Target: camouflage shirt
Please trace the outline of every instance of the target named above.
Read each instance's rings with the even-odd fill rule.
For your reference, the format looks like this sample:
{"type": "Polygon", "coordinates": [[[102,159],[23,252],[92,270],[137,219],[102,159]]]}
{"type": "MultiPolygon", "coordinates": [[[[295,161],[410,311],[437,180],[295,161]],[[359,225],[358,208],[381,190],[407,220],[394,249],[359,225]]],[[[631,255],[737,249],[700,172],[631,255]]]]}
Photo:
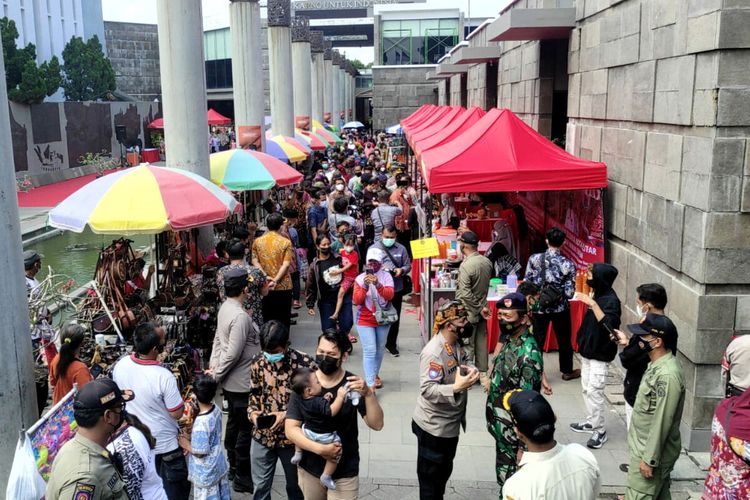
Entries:
{"type": "Polygon", "coordinates": [[[529,328],[514,339],[507,339],[495,361],[491,377],[491,383],[487,402],[488,406],[502,408],[502,398],[504,393],[513,389],[534,390],[539,391],[541,387],[543,364],[542,354],[529,328]]]}

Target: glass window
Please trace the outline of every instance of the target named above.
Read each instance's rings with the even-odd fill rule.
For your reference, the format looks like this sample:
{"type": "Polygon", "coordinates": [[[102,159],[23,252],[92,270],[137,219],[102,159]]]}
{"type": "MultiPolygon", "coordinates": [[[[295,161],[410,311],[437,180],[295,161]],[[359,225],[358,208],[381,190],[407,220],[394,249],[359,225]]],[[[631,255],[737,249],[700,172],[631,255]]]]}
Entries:
{"type": "Polygon", "coordinates": [[[383,31],[400,30],[401,28],[401,21],[397,20],[385,20],[387,21],[382,21],[380,28],[382,32],[383,31]]]}
{"type": "Polygon", "coordinates": [[[383,60],[383,65],[397,65],[412,64],[412,33],[408,30],[389,30],[383,32],[382,48],[383,60]]]}
{"type": "Polygon", "coordinates": [[[425,62],[428,64],[437,64],[438,60],[444,56],[458,41],[457,32],[455,28],[439,28],[427,30],[424,37],[425,51],[425,62]]]}
{"type": "Polygon", "coordinates": [[[423,37],[427,29],[435,29],[440,27],[440,20],[436,19],[424,19],[420,21],[420,30],[419,32],[423,37]]]}

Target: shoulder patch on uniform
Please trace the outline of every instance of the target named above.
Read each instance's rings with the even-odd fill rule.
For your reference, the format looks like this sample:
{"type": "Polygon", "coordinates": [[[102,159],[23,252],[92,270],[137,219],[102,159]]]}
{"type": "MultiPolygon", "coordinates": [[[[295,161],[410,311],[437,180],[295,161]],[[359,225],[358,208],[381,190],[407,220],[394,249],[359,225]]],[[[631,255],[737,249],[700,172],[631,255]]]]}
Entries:
{"type": "Polygon", "coordinates": [[[76,485],[73,496],[73,500],[93,500],[94,496],[95,489],[95,485],[91,484],[77,482],[76,485]]]}
{"type": "Polygon", "coordinates": [[[454,352],[453,349],[452,345],[448,343],[444,343],[444,348],[448,355],[453,355],[454,352]]]}
{"type": "Polygon", "coordinates": [[[428,378],[434,380],[440,378],[442,373],[443,369],[442,365],[434,361],[429,363],[428,378]]]}
{"type": "Polygon", "coordinates": [[[447,364],[447,365],[449,369],[454,367],[456,365],[456,361],[455,360],[451,358],[452,359],[448,359],[447,364]]]}
{"type": "Polygon", "coordinates": [[[116,473],[115,472],[109,480],[108,479],[107,486],[108,488],[113,489],[117,483],[118,479],[118,474],[116,473]]]}

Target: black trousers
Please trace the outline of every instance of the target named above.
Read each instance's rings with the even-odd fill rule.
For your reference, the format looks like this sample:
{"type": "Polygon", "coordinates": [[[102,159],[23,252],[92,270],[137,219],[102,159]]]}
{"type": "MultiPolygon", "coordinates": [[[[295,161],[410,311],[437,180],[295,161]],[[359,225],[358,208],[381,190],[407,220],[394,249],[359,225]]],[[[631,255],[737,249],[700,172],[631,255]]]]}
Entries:
{"type": "Polygon", "coordinates": [[[263,319],[265,323],[271,320],[277,320],[281,322],[288,328],[290,327],[293,290],[274,290],[269,292],[267,296],[262,298],[263,319]]]}
{"type": "Polygon", "coordinates": [[[558,345],[559,364],[561,372],[566,374],[573,371],[573,353],[571,339],[571,322],[570,311],[567,307],[564,311],[557,313],[548,313],[546,314],[534,313],[532,317],[534,335],[538,345],[539,349],[543,351],[550,322],[552,323],[556,337],[558,345]]]}
{"type": "Polygon", "coordinates": [[[410,258],[412,257],[411,245],[410,244],[411,238],[411,234],[410,229],[402,232],[397,232],[397,242],[401,244],[405,247],[410,258]]]}
{"type": "Polygon", "coordinates": [[[386,344],[386,348],[394,349],[397,348],[397,339],[399,331],[403,298],[404,296],[402,291],[400,291],[395,293],[391,302],[398,314],[398,320],[390,325],[389,331],[387,337],[386,344]]]}
{"type": "Polygon", "coordinates": [[[166,453],[155,455],[155,468],[162,481],[168,500],[181,500],[189,497],[191,489],[191,484],[188,480],[188,475],[187,458],[183,455],[181,447],[166,453]]]}
{"type": "Polygon", "coordinates": [[[252,441],[252,434],[253,428],[247,412],[249,393],[237,393],[224,390],[223,394],[228,406],[228,415],[224,443],[230,468],[236,470],[236,477],[248,483],[252,482],[251,471],[250,448],[252,441]]]}
{"type": "Polygon", "coordinates": [[[416,435],[418,442],[417,473],[419,484],[420,500],[443,500],[447,482],[452,474],[453,464],[458,442],[458,436],[451,438],[445,438],[434,436],[420,428],[416,423],[412,420],[412,431],[416,435]]]}

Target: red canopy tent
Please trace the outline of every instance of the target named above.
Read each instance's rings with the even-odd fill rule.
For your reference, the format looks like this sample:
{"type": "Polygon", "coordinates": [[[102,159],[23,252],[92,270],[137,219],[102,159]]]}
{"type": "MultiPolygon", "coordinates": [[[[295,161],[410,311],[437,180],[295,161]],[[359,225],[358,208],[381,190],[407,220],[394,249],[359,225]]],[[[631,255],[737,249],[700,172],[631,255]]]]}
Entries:
{"type": "Polygon", "coordinates": [[[445,127],[458,116],[467,110],[460,106],[455,106],[431,124],[418,130],[415,130],[407,137],[409,145],[413,148],[415,143],[420,140],[431,136],[441,130],[445,127]]]}
{"type": "MultiPolygon", "coordinates": [[[[229,118],[224,116],[212,109],[207,110],[207,120],[209,125],[228,125],[233,121],[229,118]]],[[[157,129],[164,129],[164,122],[163,118],[157,118],[148,124],[146,128],[157,129]]]]}
{"type": "Polygon", "coordinates": [[[443,128],[434,134],[424,138],[415,138],[412,147],[414,149],[417,159],[420,160],[423,152],[451,141],[456,137],[461,134],[486,114],[485,111],[478,107],[472,107],[457,116],[443,128]]]}
{"type": "Polygon", "coordinates": [[[402,127],[405,133],[412,130],[417,127],[421,126],[423,124],[427,121],[432,119],[437,113],[443,113],[448,106],[434,106],[428,110],[427,110],[414,120],[408,124],[404,125],[402,123],[402,127]]]}
{"type": "Polygon", "coordinates": [[[437,106],[430,104],[424,104],[413,113],[407,117],[401,120],[400,123],[402,127],[411,125],[415,120],[419,120],[419,117],[424,113],[437,106]]]}
{"type": "Polygon", "coordinates": [[[496,108],[491,110],[466,131],[451,141],[423,152],[421,158],[422,171],[429,191],[433,193],[543,191],[603,188],[607,186],[606,164],[580,159],[566,152],[532,129],[509,110],[496,108]]]}
{"type": "Polygon", "coordinates": [[[459,106],[444,106],[417,125],[406,129],[405,134],[408,140],[415,134],[426,130],[432,127],[436,123],[442,120],[442,118],[449,114],[453,113],[455,108],[461,108],[458,110],[464,109],[459,106]]]}

